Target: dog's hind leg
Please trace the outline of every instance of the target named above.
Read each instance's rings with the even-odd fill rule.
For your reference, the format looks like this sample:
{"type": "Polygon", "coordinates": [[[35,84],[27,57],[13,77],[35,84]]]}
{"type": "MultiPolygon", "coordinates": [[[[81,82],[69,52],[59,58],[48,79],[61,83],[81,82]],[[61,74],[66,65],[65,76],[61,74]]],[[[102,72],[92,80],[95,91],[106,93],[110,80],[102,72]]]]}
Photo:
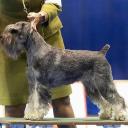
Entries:
{"type": "Polygon", "coordinates": [[[118,93],[113,82],[112,74],[111,71],[111,67],[108,65],[107,64],[105,68],[105,64],[104,67],[102,66],[97,67],[97,72],[94,74],[96,85],[101,94],[104,98],[106,100],[107,100],[112,108],[112,110],[114,113],[114,115],[113,115],[116,121],[117,120],[125,120],[126,116],[126,106],[124,100],[118,93]]]}
{"type": "Polygon", "coordinates": [[[101,91],[102,96],[111,104],[114,118],[116,120],[125,120],[126,118],[126,105],[124,100],[125,99],[121,97],[117,91],[113,82],[108,82],[110,83],[104,83],[102,84],[106,87],[104,88],[102,88],[101,91]]]}
{"type": "Polygon", "coordinates": [[[86,89],[87,94],[93,102],[94,103],[100,108],[100,118],[103,119],[110,119],[112,116],[111,105],[110,107],[109,101],[108,103],[106,99],[105,101],[105,99],[101,94],[96,85],[96,82],[95,81],[92,73],[88,72],[87,75],[85,74],[82,80],[82,82],[86,89]]]}

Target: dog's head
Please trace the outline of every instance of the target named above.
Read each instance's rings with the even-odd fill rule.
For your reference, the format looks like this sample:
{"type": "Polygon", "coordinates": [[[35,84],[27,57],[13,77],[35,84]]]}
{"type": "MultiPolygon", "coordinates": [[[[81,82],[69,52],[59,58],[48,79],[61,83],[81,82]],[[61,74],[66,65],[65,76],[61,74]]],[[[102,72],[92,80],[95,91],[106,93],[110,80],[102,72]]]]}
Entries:
{"type": "Polygon", "coordinates": [[[8,25],[4,30],[0,37],[0,43],[4,50],[7,54],[9,56],[14,59],[17,59],[21,54],[24,50],[25,45],[27,42],[30,31],[30,23],[26,22],[16,22],[18,23],[8,25]]]}

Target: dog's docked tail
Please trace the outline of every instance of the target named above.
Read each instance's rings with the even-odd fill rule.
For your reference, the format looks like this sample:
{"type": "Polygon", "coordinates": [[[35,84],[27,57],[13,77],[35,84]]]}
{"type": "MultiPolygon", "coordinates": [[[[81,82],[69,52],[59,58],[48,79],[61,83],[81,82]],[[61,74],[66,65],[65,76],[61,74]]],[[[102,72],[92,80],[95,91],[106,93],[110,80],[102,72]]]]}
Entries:
{"type": "Polygon", "coordinates": [[[100,53],[103,53],[101,54],[106,55],[107,51],[109,50],[110,46],[111,45],[107,44],[100,50],[100,53]]]}

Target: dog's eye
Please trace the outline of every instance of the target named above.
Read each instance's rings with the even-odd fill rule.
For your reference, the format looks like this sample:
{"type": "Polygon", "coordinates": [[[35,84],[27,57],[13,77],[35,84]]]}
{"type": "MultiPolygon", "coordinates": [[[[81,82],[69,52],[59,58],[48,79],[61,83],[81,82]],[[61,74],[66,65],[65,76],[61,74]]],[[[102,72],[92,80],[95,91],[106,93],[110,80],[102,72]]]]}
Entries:
{"type": "Polygon", "coordinates": [[[18,30],[16,29],[12,29],[9,31],[13,34],[19,33],[18,32],[18,30]]]}

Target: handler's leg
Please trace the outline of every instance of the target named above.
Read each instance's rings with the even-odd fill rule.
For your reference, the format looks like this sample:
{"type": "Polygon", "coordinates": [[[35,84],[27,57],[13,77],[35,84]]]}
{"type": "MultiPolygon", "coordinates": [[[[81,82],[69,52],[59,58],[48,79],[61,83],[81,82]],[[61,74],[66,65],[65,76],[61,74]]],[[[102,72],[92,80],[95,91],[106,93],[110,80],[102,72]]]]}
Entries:
{"type": "Polygon", "coordinates": [[[15,105],[5,106],[5,116],[12,117],[23,117],[24,115],[25,104],[21,105],[15,105]]]}
{"type": "MultiPolygon", "coordinates": [[[[71,105],[69,96],[72,92],[71,86],[69,85],[66,85],[62,86],[51,89],[52,97],[52,103],[54,115],[56,117],[61,117],[70,118],[74,117],[74,113],[71,105]]],[[[75,128],[75,125],[69,125],[71,126],[65,125],[60,125],[57,127],[62,128],[75,128]]]]}
{"type": "MultiPolygon", "coordinates": [[[[69,118],[74,117],[74,113],[71,105],[69,96],[68,96],[61,98],[52,100],[52,103],[54,115],[56,117],[64,117],[67,118],[65,117],[69,118]]],[[[62,128],[75,128],[75,125],[67,126],[69,125],[60,125],[57,127],[62,128]]]]}
{"type": "MultiPolygon", "coordinates": [[[[23,117],[24,115],[25,104],[21,105],[17,105],[5,106],[5,116],[10,117],[23,117]]],[[[21,124],[17,124],[15,125],[9,125],[5,127],[7,128],[25,128],[25,125],[21,124]]]]}
{"type": "Polygon", "coordinates": [[[74,113],[71,105],[69,96],[67,96],[65,97],[53,100],[52,103],[54,113],[55,117],[74,117],[74,113]]]}

